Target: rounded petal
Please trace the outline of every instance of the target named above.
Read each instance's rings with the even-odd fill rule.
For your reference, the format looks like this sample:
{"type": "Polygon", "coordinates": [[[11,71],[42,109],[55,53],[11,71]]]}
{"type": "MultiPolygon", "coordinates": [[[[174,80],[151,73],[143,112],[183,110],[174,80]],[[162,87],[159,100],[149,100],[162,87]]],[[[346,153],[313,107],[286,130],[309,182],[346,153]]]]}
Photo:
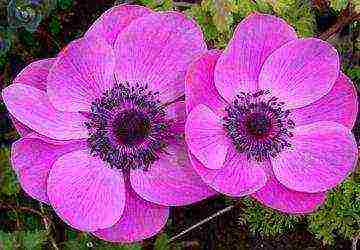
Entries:
{"type": "Polygon", "coordinates": [[[108,168],[105,163],[98,158],[92,157],[85,151],[75,151],[64,155],[57,160],[50,171],[47,186],[48,196],[51,204],[58,216],[71,226],[79,230],[86,231],[94,231],[113,226],[119,219],[124,211],[125,203],[125,186],[123,176],[121,172],[108,168]]]}
{"type": "Polygon", "coordinates": [[[262,166],[248,160],[245,154],[238,153],[232,145],[228,151],[224,165],[221,169],[209,169],[203,166],[200,161],[198,161],[194,155],[190,154],[190,159],[194,168],[206,184],[207,184],[218,192],[231,196],[239,197],[250,194],[258,190],[264,186],[266,182],[266,174],[262,167],[262,166]]]}
{"type": "Polygon", "coordinates": [[[13,116],[10,114],[9,116],[16,130],[21,137],[23,137],[33,132],[34,131],[19,121],[13,116]]]}
{"type": "Polygon", "coordinates": [[[332,122],[319,122],[299,127],[296,128],[292,142],[291,140],[292,148],[286,151],[281,152],[277,158],[272,159],[273,169],[276,177],[282,184],[291,189],[301,192],[315,193],[325,191],[334,187],[345,179],[354,168],[358,157],[358,152],[355,140],[349,129],[340,124],[332,122]]]}
{"type": "Polygon", "coordinates": [[[106,241],[128,243],[142,240],[150,237],[156,234],[165,226],[169,213],[169,208],[164,206],[158,205],[144,200],[140,197],[131,189],[129,184],[126,189],[126,202],[125,209],[119,221],[112,227],[93,232],[94,235],[106,241]]]}
{"type": "Polygon", "coordinates": [[[101,15],[89,29],[85,34],[85,37],[91,37],[89,36],[99,37],[105,39],[109,44],[109,45],[113,46],[117,37],[122,30],[126,27],[133,21],[138,18],[146,15],[151,13],[152,11],[145,7],[136,5],[132,5],[122,4],[124,5],[119,5],[111,8],[101,15]]]}
{"type": "MultiPolygon", "coordinates": [[[[31,86],[40,89],[38,90],[46,91],[46,84],[47,78],[49,71],[53,64],[56,58],[50,58],[48,59],[44,59],[36,61],[30,64],[21,71],[16,77],[13,82],[15,84],[22,84],[31,86]]],[[[29,135],[32,131],[32,130],[12,116],[9,116],[13,122],[16,129],[21,136],[29,135]]]]}
{"type": "Polygon", "coordinates": [[[219,59],[215,69],[215,84],[219,92],[230,103],[239,92],[245,92],[256,91],[258,87],[258,77],[262,66],[267,57],[278,48],[288,42],[297,39],[295,30],[283,20],[274,16],[264,14],[254,13],[249,16],[240,23],[236,29],[234,35],[226,49],[219,59]]]}
{"type": "Polygon", "coordinates": [[[47,77],[52,66],[55,60],[55,58],[51,58],[47,59],[44,59],[33,62],[23,69],[16,77],[13,82],[15,84],[20,84],[29,85],[44,91],[46,90],[46,85],[47,77]]]}
{"type": "Polygon", "coordinates": [[[179,101],[169,104],[167,107],[167,119],[171,121],[172,126],[171,129],[173,133],[179,134],[183,134],[184,132],[186,117],[185,104],[183,101],[179,101]]]}
{"type": "Polygon", "coordinates": [[[46,188],[48,175],[52,166],[56,159],[65,154],[86,147],[86,141],[67,141],[57,145],[41,139],[32,134],[20,139],[12,145],[11,158],[12,166],[16,172],[22,187],[27,194],[37,200],[47,203],[49,203],[46,188]]]}
{"type": "Polygon", "coordinates": [[[298,127],[299,126],[305,125],[321,121],[331,121],[339,123],[351,129],[354,126],[358,111],[357,92],[354,85],[348,77],[341,72],[331,91],[320,99],[304,107],[297,109],[292,110],[291,113],[294,117],[295,123],[298,127]]]}
{"type": "Polygon", "coordinates": [[[215,112],[219,113],[223,113],[225,108],[225,100],[219,95],[218,91],[215,86],[214,81],[214,71],[216,63],[222,52],[218,50],[210,50],[203,54],[203,55],[192,62],[188,69],[185,81],[186,108],[188,114],[196,105],[203,104],[207,106],[215,112]]]}
{"type": "Polygon", "coordinates": [[[138,170],[132,170],[130,176],[131,184],[136,193],[146,200],[162,205],[173,206],[179,206],[191,204],[216,194],[216,192],[209,188],[207,186],[196,173],[192,167],[188,157],[185,145],[177,145],[171,144],[165,149],[166,153],[160,155],[160,159],[153,163],[148,171],[138,170]]]}
{"type": "Polygon", "coordinates": [[[116,65],[116,77],[117,81],[122,82],[126,81],[131,85],[141,84],[148,85],[151,90],[155,92],[159,92],[160,99],[164,102],[170,102],[184,94],[184,81],[187,68],[193,59],[206,49],[206,47],[201,30],[196,23],[186,18],[186,16],[177,12],[160,12],[147,15],[134,21],[127,27],[119,35],[115,43],[115,52],[117,60],[116,65]]]}
{"type": "Polygon", "coordinates": [[[91,104],[95,98],[100,97],[104,92],[112,87],[114,83],[114,75],[115,59],[113,50],[109,44],[104,40],[94,37],[89,37],[76,40],[71,43],[64,49],[59,54],[48,76],[48,81],[47,90],[50,100],[56,109],[69,112],[82,111],[89,111],[91,104]]]}
{"type": "Polygon", "coordinates": [[[272,95],[284,102],[287,107],[291,109],[303,107],[319,99],[330,91],[334,84],[339,74],[339,57],[337,51],[328,42],[313,38],[301,39],[290,42],[283,46],[268,57],[263,66],[259,78],[259,88],[270,90],[272,95]]]}
{"type": "Polygon", "coordinates": [[[280,183],[275,177],[273,172],[270,167],[267,173],[267,181],[264,187],[254,193],[255,194],[250,195],[260,202],[267,206],[278,210],[282,212],[294,214],[301,214],[310,213],[314,211],[325,201],[326,197],[326,193],[321,192],[319,193],[309,193],[299,192],[289,189],[280,183]]]}
{"type": "Polygon", "coordinates": [[[222,168],[224,163],[229,146],[231,142],[227,136],[222,123],[221,117],[218,116],[211,110],[207,106],[200,104],[193,109],[188,116],[185,126],[185,135],[186,141],[191,152],[206,168],[213,169],[218,169],[222,168]]]}
{"type": "Polygon", "coordinates": [[[87,138],[88,133],[84,125],[85,118],[78,113],[62,112],[55,109],[50,102],[45,92],[33,87],[21,84],[13,84],[4,89],[2,93],[4,102],[9,112],[19,121],[36,132],[43,135],[54,139],[63,140],[78,139],[87,138]]]}

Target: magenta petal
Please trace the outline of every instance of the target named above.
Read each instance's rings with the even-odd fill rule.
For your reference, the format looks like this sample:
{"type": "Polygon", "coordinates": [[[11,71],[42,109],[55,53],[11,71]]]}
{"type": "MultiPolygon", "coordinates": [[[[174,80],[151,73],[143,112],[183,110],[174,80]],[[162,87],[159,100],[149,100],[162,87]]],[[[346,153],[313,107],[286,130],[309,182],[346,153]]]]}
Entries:
{"type": "MultiPolygon", "coordinates": [[[[44,59],[36,61],[30,64],[21,71],[13,81],[14,84],[22,84],[32,86],[41,90],[46,91],[46,84],[47,78],[49,71],[52,66],[55,60],[53,57],[48,59],[44,59]]],[[[32,130],[23,124],[11,115],[11,120],[12,120],[16,129],[21,136],[24,136],[32,132],[32,130]]]]}
{"type": "Polygon", "coordinates": [[[134,21],[120,33],[115,43],[115,52],[117,60],[116,65],[116,79],[121,82],[126,81],[133,85],[139,84],[148,85],[153,92],[158,91],[163,102],[171,101],[184,94],[184,81],[187,68],[193,59],[206,49],[201,30],[196,23],[188,19],[183,14],[175,12],[160,12],[147,15],[134,21]]]}
{"type": "Polygon", "coordinates": [[[13,116],[10,113],[10,118],[13,123],[14,126],[16,130],[21,137],[23,137],[33,132],[33,130],[28,127],[27,126],[23,124],[19,121],[13,116]]]}
{"type": "Polygon", "coordinates": [[[355,87],[349,78],[341,72],[331,91],[320,99],[314,102],[307,106],[297,109],[291,111],[291,113],[294,117],[295,122],[297,126],[304,125],[320,121],[331,121],[339,123],[351,129],[354,125],[356,118],[358,110],[357,93],[355,87]]]}
{"type": "Polygon", "coordinates": [[[91,104],[95,98],[101,96],[104,92],[112,87],[114,83],[114,75],[115,59],[113,50],[109,44],[104,40],[94,37],[88,37],[79,39],[71,43],[63,50],[59,54],[49,74],[47,89],[50,101],[58,110],[70,112],[81,111],[89,111],[91,104]]]}
{"type": "Polygon", "coordinates": [[[54,139],[63,140],[78,139],[87,138],[88,133],[84,125],[84,117],[77,113],[62,112],[55,109],[51,104],[45,92],[42,91],[33,87],[21,84],[13,84],[4,89],[2,93],[4,102],[11,115],[12,115],[19,121],[40,134],[54,139]]]}
{"type": "Polygon", "coordinates": [[[224,165],[221,169],[209,169],[205,167],[198,161],[194,155],[190,155],[191,162],[194,168],[206,184],[207,184],[218,192],[226,194],[226,195],[238,197],[250,194],[258,190],[264,186],[266,182],[266,174],[261,165],[254,164],[248,160],[245,154],[238,153],[234,146],[230,146],[227,155],[224,165]]]}
{"type": "Polygon", "coordinates": [[[216,194],[216,192],[210,189],[206,185],[197,174],[192,167],[187,155],[186,146],[184,145],[169,145],[166,149],[166,153],[160,155],[160,159],[155,162],[148,171],[138,170],[131,170],[131,184],[137,194],[147,200],[158,204],[170,206],[180,206],[190,204],[216,194]]]}
{"type": "Polygon", "coordinates": [[[138,18],[151,13],[152,11],[146,7],[134,5],[128,5],[124,4],[111,8],[101,15],[89,29],[85,34],[85,37],[91,37],[89,36],[99,37],[104,39],[112,46],[113,46],[117,37],[122,30],[126,27],[133,21],[138,18]]]}
{"type": "Polygon", "coordinates": [[[292,148],[286,151],[281,152],[277,158],[272,159],[273,168],[275,176],[282,184],[291,189],[301,192],[306,192],[311,193],[322,192],[334,187],[345,179],[354,168],[356,164],[358,156],[358,152],[355,140],[349,129],[340,124],[332,122],[319,122],[308,125],[297,127],[291,142],[292,148]]]}
{"type": "Polygon", "coordinates": [[[278,48],[288,42],[297,38],[296,33],[292,27],[291,27],[283,20],[274,16],[256,13],[249,16],[240,23],[236,29],[234,35],[226,49],[219,59],[215,69],[215,84],[219,92],[230,103],[239,92],[247,92],[257,90],[258,84],[258,78],[261,67],[268,56],[278,48]]]}
{"type": "Polygon", "coordinates": [[[221,117],[218,116],[211,110],[207,106],[200,104],[193,109],[188,116],[185,127],[185,135],[186,141],[191,152],[206,167],[212,169],[217,169],[222,168],[229,146],[231,142],[227,136],[222,123],[221,117]]]}
{"type": "Polygon", "coordinates": [[[48,58],[50,59],[45,59],[36,61],[30,64],[21,71],[14,80],[13,83],[16,84],[20,84],[29,85],[44,91],[46,90],[46,84],[47,78],[49,71],[53,64],[55,60],[55,58],[48,58]]]}
{"type": "Polygon", "coordinates": [[[26,137],[18,140],[12,145],[11,158],[12,165],[18,176],[21,185],[25,192],[32,197],[40,201],[48,203],[49,202],[46,190],[48,175],[52,166],[56,159],[63,155],[72,151],[77,150],[86,146],[86,141],[70,141],[64,142],[60,145],[55,145],[36,137],[31,134],[26,137]]]}
{"type": "Polygon", "coordinates": [[[325,201],[326,197],[326,193],[309,193],[299,192],[289,189],[280,183],[275,177],[273,172],[269,166],[267,173],[267,181],[264,187],[263,187],[252,195],[252,196],[265,205],[270,207],[281,211],[286,213],[299,214],[309,213],[314,211],[325,201]]]}
{"type": "Polygon", "coordinates": [[[101,159],[90,156],[86,151],[75,151],[64,155],[55,162],[49,174],[47,190],[49,199],[52,206],[60,217],[71,226],[79,230],[86,231],[94,231],[112,226],[118,221],[122,214],[125,206],[125,188],[123,174],[119,171],[112,170],[101,159]]]}
{"type": "Polygon", "coordinates": [[[172,127],[171,126],[171,131],[174,133],[179,134],[183,134],[184,132],[186,118],[185,103],[182,101],[178,101],[167,106],[167,118],[170,122],[172,127]]]}
{"type": "Polygon", "coordinates": [[[339,59],[337,51],[328,42],[313,38],[307,38],[290,42],[283,46],[268,57],[263,66],[259,78],[259,89],[271,89],[271,94],[284,102],[288,108],[298,108],[303,107],[319,99],[330,91],[334,84],[339,74],[339,59]]]}
{"type": "Polygon", "coordinates": [[[169,208],[164,206],[157,205],[144,200],[133,191],[129,185],[126,187],[126,202],[125,209],[119,221],[111,227],[93,232],[94,235],[107,241],[128,243],[142,240],[150,237],[156,234],[165,226],[169,213],[169,208]]]}
{"type": "Polygon", "coordinates": [[[202,104],[206,105],[215,112],[223,113],[225,108],[225,102],[219,94],[215,86],[214,81],[214,71],[216,63],[222,52],[218,50],[210,50],[205,53],[200,57],[192,62],[188,69],[186,77],[185,85],[186,103],[186,108],[188,113],[196,106],[199,104],[202,104]]]}

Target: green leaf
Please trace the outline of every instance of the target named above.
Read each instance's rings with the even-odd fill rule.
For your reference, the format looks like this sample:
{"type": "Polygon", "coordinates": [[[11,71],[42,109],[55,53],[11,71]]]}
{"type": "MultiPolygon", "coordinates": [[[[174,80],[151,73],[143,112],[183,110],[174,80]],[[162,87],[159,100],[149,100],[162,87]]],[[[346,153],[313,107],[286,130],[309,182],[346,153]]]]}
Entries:
{"type": "Polygon", "coordinates": [[[54,15],[54,17],[53,15],[49,24],[49,29],[52,34],[55,35],[59,33],[60,33],[62,27],[61,24],[60,18],[56,15],[54,15]]]}
{"type": "Polygon", "coordinates": [[[46,231],[44,230],[39,230],[41,231],[27,232],[18,232],[18,241],[22,249],[31,250],[41,250],[43,245],[46,241],[47,237],[46,236],[46,231]]]}
{"type": "Polygon", "coordinates": [[[326,244],[331,244],[335,242],[335,236],[339,235],[344,238],[350,240],[354,237],[360,234],[360,181],[355,173],[352,178],[344,182],[339,186],[327,194],[327,200],[320,210],[308,217],[309,225],[309,230],[315,234],[316,238],[321,239],[326,244]]]}
{"type": "Polygon", "coordinates": [[[315,32],[314,29],[316,21],[315,20],[315,13],[311,6],[310,1],[286,0],[277,0],[274,5],[274,9],[275,13],[284,19],[291,25],[295,28],[298,34],[303,37],[313,36],[315,32]]]}
{"type": "Polygon", "coordinates": [[[155,250],[168,250],[170,249],[168,244],[168,240],[169,240],[167,235],[164,233],[162,234],[160,234],[157,238],[155,242],[154,249],[155,250]]]}
{"type": "Polygon", "coordinates": [[[14,240],[11,234],[0,231],[0,249],[5,250],[13,250],[14,248],[14,240]]]}
{"type": "Polygon", "coordinates": [[[240,224],[244,224],[248,225],[251,232],[257,234],[259,234],[264,237],[274,237],[284,233],[286,233],[294,229],[296,225],[300,222],[300,217],[279,212],[275,210],[265,207],[255,200],[251,198],[244,198],[243,201],[244,206],[245,206],[243,215],[239,219],[240,224]]]}
{"type": "Polygon", "coordinates": [[[73,0],[58,0],[58,7],[63,10],[66,10],[71,8],[73,4],[73,0]]]}
{"type": "Polygon", "coordinates": [[[40,231],[16,231],[12,233],[7,233],[0,231],[0,249],[7,250],[19,249],[30,250],[41,250],[43,245],[46,241],[46,231],[42,230],[38,230],[40,231]]]}
{"type": "Polygon", "coordinates": [[[343,9],[345,9],[349,2],[349,0],[331,0],[330,2],[330,6],[335,9],[335,10],[340,11],[343,9]]]}
{"type": "Polygon", "coordinates": [[[2,194],[8,196],[12,196],[16,195],[20,191],[20,187],[15,173],[12,169],[9,162],[10,152],[9,148],[3,147],[1,148],[0,149],[0,195],[2,194]]]}

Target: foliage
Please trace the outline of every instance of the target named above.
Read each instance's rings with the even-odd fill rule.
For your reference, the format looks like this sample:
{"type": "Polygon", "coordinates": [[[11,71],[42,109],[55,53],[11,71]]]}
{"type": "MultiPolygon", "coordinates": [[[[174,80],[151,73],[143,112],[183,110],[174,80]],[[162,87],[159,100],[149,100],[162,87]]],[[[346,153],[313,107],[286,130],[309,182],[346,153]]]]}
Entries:
{"type": "Polygon", "coordinates": [[[0,249],[7,250],[19,249],[30,250],[41,250],[46,241],[46,232],[42,230],[38,231],[34,231],[32,232],[26,231],[18,231],[11,233],[7,233],[0,231],[0,249]]]}
{"type": "Polygon", "coordinates": [[[286,0],[277,0],[274,6],[274,10],[277,14],[283,18],[295,28],[298,34],[302,37],[314,36],[315,18],[315,14],[313,9],[311,8],[310,1],[286,0]]]}
{"type": "Polygon", "coordinates": [[[345,9],[349,2],[349,0],[331,0],[330,3],[331,3],[331,7],[338,11],[343,10],[341,9],[345,9]]]}
{"type": "Polygon", "coordinates": [[[286,214],[278,212],[275,210],[265,207],[258,202],[251,198],[243,198],[244,211],[239,220],[239,224],[246,224],[249,228],[251,232],[255,234],[259,234],[264,237],[274,237],[287,232],[294,230],[297,224],[301,221],[301,217],[286,214]]]}
{"type": "Polygon", "coordinates": [[[328,193],[326,202],[322,208],[316,213],[308,217],[309,223],[309,229],[314,233],[317,238],[322,239],[323,243],[329,244],[334,243],[335,237],[339,235],[347,239],[352,239],[352,238],[360,235],[360,175],[354,176],[350,179],[349,179],[333,190],[328,193]]]}
{"type": "MultiPolygon", "coordinates": [[[[112,1],[101,1],[111,3],[94,9],[96,13],[81,7],[88,1],[56,0],[57,5],[53,6],[54,1],[48,0],[43,2],[49,5],[35,7],[35,11],[30,11],[28,0],[0,1],[0,61],[1,81],[8,84],[24,65],[38,58],[54,57],[66,43],[82,35],[91,22],[105,9],[111,6],[112,1]],[[25,10],[35,14],[27,23],[23,17],[19,19],[19,10],[25,10]],[[5,9],[10,2],[14,19],[8,21],[5,9]],[[83,23],[82,17],[89,18],[83,23]],[[82,16],[78,20],[75,16],[82,16]]],[[[16,132],[11,127],[9,119],[5,115],[5,105],[0,104],[0,123],[1,128],[0,143],[0,204],[14,204],[15,208],[0,210],[0,249],[52,249],[52,237],[60,249],[69,249],[142,250],[142,244],[121,245],[104,242],[90,235],[73,230],[59,222],[51,208],[43,207],[20,191],[20,187],[15,173],[9,164],[9,143],[17,138],[16,132]],[[48,216],[52,224],[50,229],[46,227],[40,215],[48,216]],[[40,214],[29,211],[24,211],[16,208],[29,208],[40,214]],[[64,233],[64,237],[57,237],[58,232],[64,233]]],[[[225,49],[237,24],[252,12],[256,11],[261,13],[274,14],[285,19],[298,33],[300,37],[319,36],[313,7],[310,0],[204,0],[200,2],[194,1],[148,0],[135,0],[134,3],[147,6],[155,10],[178,10],[195,19],[202,29],[209,48],[225,49]]],[[[334,243],[334,237],[339,235],[348,239],[359,234],[360,194],[359,180],[353,177],[329,193],[326,203],[318,212],[308,216],[309,230],[326,243],[334,243]]],[[[300,217],[286,215],[265,207],[250,198],[242,200],[244,212],[238,222],[247,225],[252,233],[272,238],[296,229],[304,220],[300,217]]],[[[359,42],[358,35],[360,27],[359,22],[355,22],[345,29],[350,35],[340,35],[337,41],[329,40],[338,50],[341,57],[343,71],[360,87],[359,42]]],[[[164,233],[157,236],[154,245],[155,250],[180,249],[176,244],[168,244],[169,237],[164,233]]],[[[336,14],[347,6],[348,0],[331,0],[331,6],[336,14]]],[[[360,6],[359,0],[353,0],[354,5],[360,6]]],[[[122,0],[118,3],[130,2],[122,0]]]]}
{"type": "Polygon", "coordinates": [[[0,197],[3,196],[12,196],[16,195],[19,191],[20,189],[19,184],[17,180],[17,178],[11,167],[9,163],[9,155],[10,157],[9,149],[5,147],[1,147],[3,148],[0,148],[0,197]]]}

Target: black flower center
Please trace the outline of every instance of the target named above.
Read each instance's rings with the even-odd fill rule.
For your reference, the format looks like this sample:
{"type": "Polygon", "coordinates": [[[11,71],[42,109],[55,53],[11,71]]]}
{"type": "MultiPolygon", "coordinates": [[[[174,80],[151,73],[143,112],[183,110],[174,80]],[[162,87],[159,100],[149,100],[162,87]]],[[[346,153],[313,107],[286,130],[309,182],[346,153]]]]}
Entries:
{"type": "Polygon", "coordinates": [[[264,98],[270,92],[260,91],[255,93],[242,93],[236,96],[233,102],[226,108],[227,114],[224,118],[224,127],[228,136],[232,139],[233,143],[239,152],[246,154],[249,159],[253,159],[257,161],[263,161],[271,157],[275,157],[283,150],[291,146],[290,140],[293,135],[292,131],[295,125],[293,121],[289,117],[290,111],[284,108],[284,103],[280,102],[274,97],[264,98]]]}
{"type": "Polygon", "coordinates": [[[92,104],[90,114],[88,114],[88,121],[84,123],[89,132],[88,144],[91,153],[96,156],[109,163],[109,167],[124,170],[139,168],[146,170],[159,158],[159,154],[164,152],[170,139],[174,139],[177,135],[175,135],[170,131],[174,121],[167,117],[167,113],[166,106],[159,101],[158,94],[150,91],[147,87],[139,84],[135,86],[131,86],[127,83],[117,83],[112,89],[104,93],[102,97],[95,100],[92,104]]]}
{"type": "Polygon", "coordinates": [[[140,144],[145,141],[144,140],[149,134],[151,129],[150,120],[145,114],[136,110],[132,109],[130,110],[126,110],[118,114],[114,120],[113,123],[114,134],[118,143],[123,145],[132,146],[140,144]]]}
{"type": "Polygon", "coordinates": [[[269,133],[272,125],[271,123],[271,119],[269,119],[269,117],[264,114],[260,113],[253,113],[247,117],[246,122],[245,120],[245,125],[247,129],[249,134],[259,139],[266,137],[269,133]]]}

